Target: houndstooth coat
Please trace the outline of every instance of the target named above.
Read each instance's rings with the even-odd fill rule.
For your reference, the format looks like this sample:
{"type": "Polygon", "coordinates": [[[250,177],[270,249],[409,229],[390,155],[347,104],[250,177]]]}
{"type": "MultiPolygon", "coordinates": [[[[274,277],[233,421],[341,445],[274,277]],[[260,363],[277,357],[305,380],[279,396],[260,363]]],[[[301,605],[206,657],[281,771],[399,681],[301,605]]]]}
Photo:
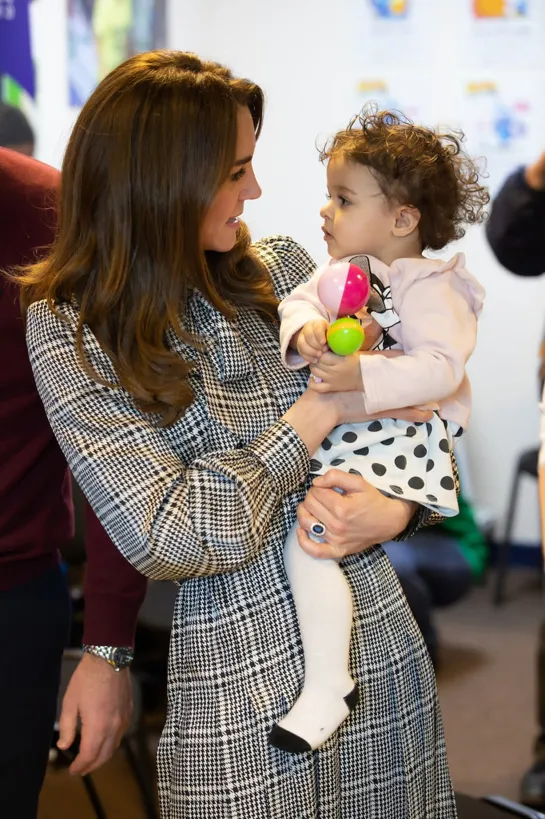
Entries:
{"type": "MultiPolygon", "coordinates": [[[[135,407],[127,393],[94,383],[82,372],[74,350],[75,307],[61,308],[69,322],[62,322],[40,301],[28,311],[28,344],[37,384],[51,423],[75,476],[107,531],[124,556],[148,577],[181,581],[174,614],[169,665],[169,709],[157,756],[162,819],[451,819],[456,816],[433,673],[423,641],[385,554],[379,546],[341,562],[355,598],[350,671],[360,685],[361,703],[320,751],[294,756],[270,747],[266,741],[270,728],[293,705],[303,681],[303,656],[294,607],[283,565],[283,543],[305,492],[309,463],[307,450],[292,428],[279,419],[303,391],[309,373],[285,371],[280,361],[278,330],[253,312],[241,312],[233,325],[194,292],[186,316],[186,329],[206,334],[206,351],[193,352],[174,339],[183,356],[194,355],[197,365],[190,378],[196,400],[172,428],[158,429],[135,407]]],[[[314,271],[314,261],[291,239],[276,237],[258,242],[255,248],[270,270],[280,299],[314,271]]],[[[107,379],[116,380],[112,366],[88,329],[84,339],[92,363],[107,379]]]]}

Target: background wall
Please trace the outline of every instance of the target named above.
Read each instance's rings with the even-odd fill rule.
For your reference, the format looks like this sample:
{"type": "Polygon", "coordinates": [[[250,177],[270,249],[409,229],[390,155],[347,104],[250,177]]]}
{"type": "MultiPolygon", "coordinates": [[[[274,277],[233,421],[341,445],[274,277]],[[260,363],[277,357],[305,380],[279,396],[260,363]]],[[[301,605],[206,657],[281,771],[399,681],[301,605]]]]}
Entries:
{"type": "MultiPolygon", "coordinates": [[[[219,0],[171,0],[168,10],[169,47],[190,50],[225,63],[264,86],[267,97],[265,127],[257,148],[255,167],[264,192],[262,199],[248,204],[245,214],[255,238],[274,233],[289,233],[309,249],[319,263],[326,259],[318,212],[325,193],[325,173],[317,158],[316,143],[338,128],[369,99],[396,104],[419,121],[465,126],[469,149],[489,155],[490,186],[494,191],[507,172],[545,150],[544,4],[533,1],[531,14],[524,22],[486,21],[477,28],[470,12],[471,0],[412,0],[412,16],[396,21],[378,20],[371,10],[372,0],[274,0],[239,0],[235,5],[219,0]],[[491,102],[501,97],[516,116],[509,139],[495,141],[488,122],[491,102]]],[[[465,251],[469,267],[489,292],[481,322],[478,348],[469,366],[474,392],[474,413],[463,456],[473,493],[482,513],[502,521],[514,461],[521,449],[536,444],[538,432],[537,379],[537,350],[545,318],[545,279],[525,280],[513,276],[496,265],[479,226],[445,252],[465,251]]],[[[33,40],[39,72],[35,122],[38,132],[38,157],[59,166],[65,143],[77,112],[68,106],[66,11],[64,0],[35,0],[33,4],[33,40]]],[[[539,535],[535,486],[530,485],[524,490],[515,538],[522,543],[537,542],[539,535]]]]}

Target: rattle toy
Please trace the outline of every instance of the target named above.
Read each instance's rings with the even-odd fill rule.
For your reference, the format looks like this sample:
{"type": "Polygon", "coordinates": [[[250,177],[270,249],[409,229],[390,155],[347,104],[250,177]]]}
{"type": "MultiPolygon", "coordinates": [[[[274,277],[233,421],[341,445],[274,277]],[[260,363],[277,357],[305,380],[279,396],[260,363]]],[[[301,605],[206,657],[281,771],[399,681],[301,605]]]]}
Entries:
{"type": "Polygon", "coordinates": [[[333,321],[327,332],[327,341],[332,351],[338,355],[349,355],[360,349],[366,336],[358,320],[348,317],[358,312],[364,307],[369,297],[370,291],[369,280],[361,269],[355,265],[340,261],[325,268],[318,282],[318,297],[328,311],[333,321]]]}

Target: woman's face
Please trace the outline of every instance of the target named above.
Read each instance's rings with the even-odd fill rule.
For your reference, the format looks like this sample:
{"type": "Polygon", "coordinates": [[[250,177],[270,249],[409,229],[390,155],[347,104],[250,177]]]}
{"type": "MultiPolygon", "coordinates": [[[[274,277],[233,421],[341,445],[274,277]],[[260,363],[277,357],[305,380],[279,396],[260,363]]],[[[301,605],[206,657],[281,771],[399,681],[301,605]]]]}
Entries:
{"type": "Polygon", "coordinates": [[[241,106],[238,111],[237,138],[235,161],[228,177],[217,193],[206,214],[201,234],[203,251],[227,252],[234,247],[239,224],[237,218],[243,214],[245,200],[256,199],[260,197],[261,191],[256,179],[252,165],[252,160],[255,148],[255,141],[254,125],[249,109],[241,106]]]}

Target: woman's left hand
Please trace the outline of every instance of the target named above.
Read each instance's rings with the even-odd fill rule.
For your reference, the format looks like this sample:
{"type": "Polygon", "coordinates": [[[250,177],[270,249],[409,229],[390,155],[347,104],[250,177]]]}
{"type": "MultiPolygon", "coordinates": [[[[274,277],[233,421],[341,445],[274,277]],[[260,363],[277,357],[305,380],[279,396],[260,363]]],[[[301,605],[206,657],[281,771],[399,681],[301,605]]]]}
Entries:
{"type": "Polygon", "coordinates": [[[418,507],[415,503],[387,497],[360,476],[343,472],[337,469],[331,469],[324,475],[316,478],[304,501],[299,505],[297,514],[300,527],[297,531],[299,544],[304,551],[317,558],[332,558],[339,559],[348,555],[360,552],[376,544],[390,540],[405,529],[418,507]],[[317,543],[307,536],[311,526],[318,522],[326,527],[323,543],[317,543]],[[338,493],[335,488],[341,489],[343,494],[338,493]]]}

